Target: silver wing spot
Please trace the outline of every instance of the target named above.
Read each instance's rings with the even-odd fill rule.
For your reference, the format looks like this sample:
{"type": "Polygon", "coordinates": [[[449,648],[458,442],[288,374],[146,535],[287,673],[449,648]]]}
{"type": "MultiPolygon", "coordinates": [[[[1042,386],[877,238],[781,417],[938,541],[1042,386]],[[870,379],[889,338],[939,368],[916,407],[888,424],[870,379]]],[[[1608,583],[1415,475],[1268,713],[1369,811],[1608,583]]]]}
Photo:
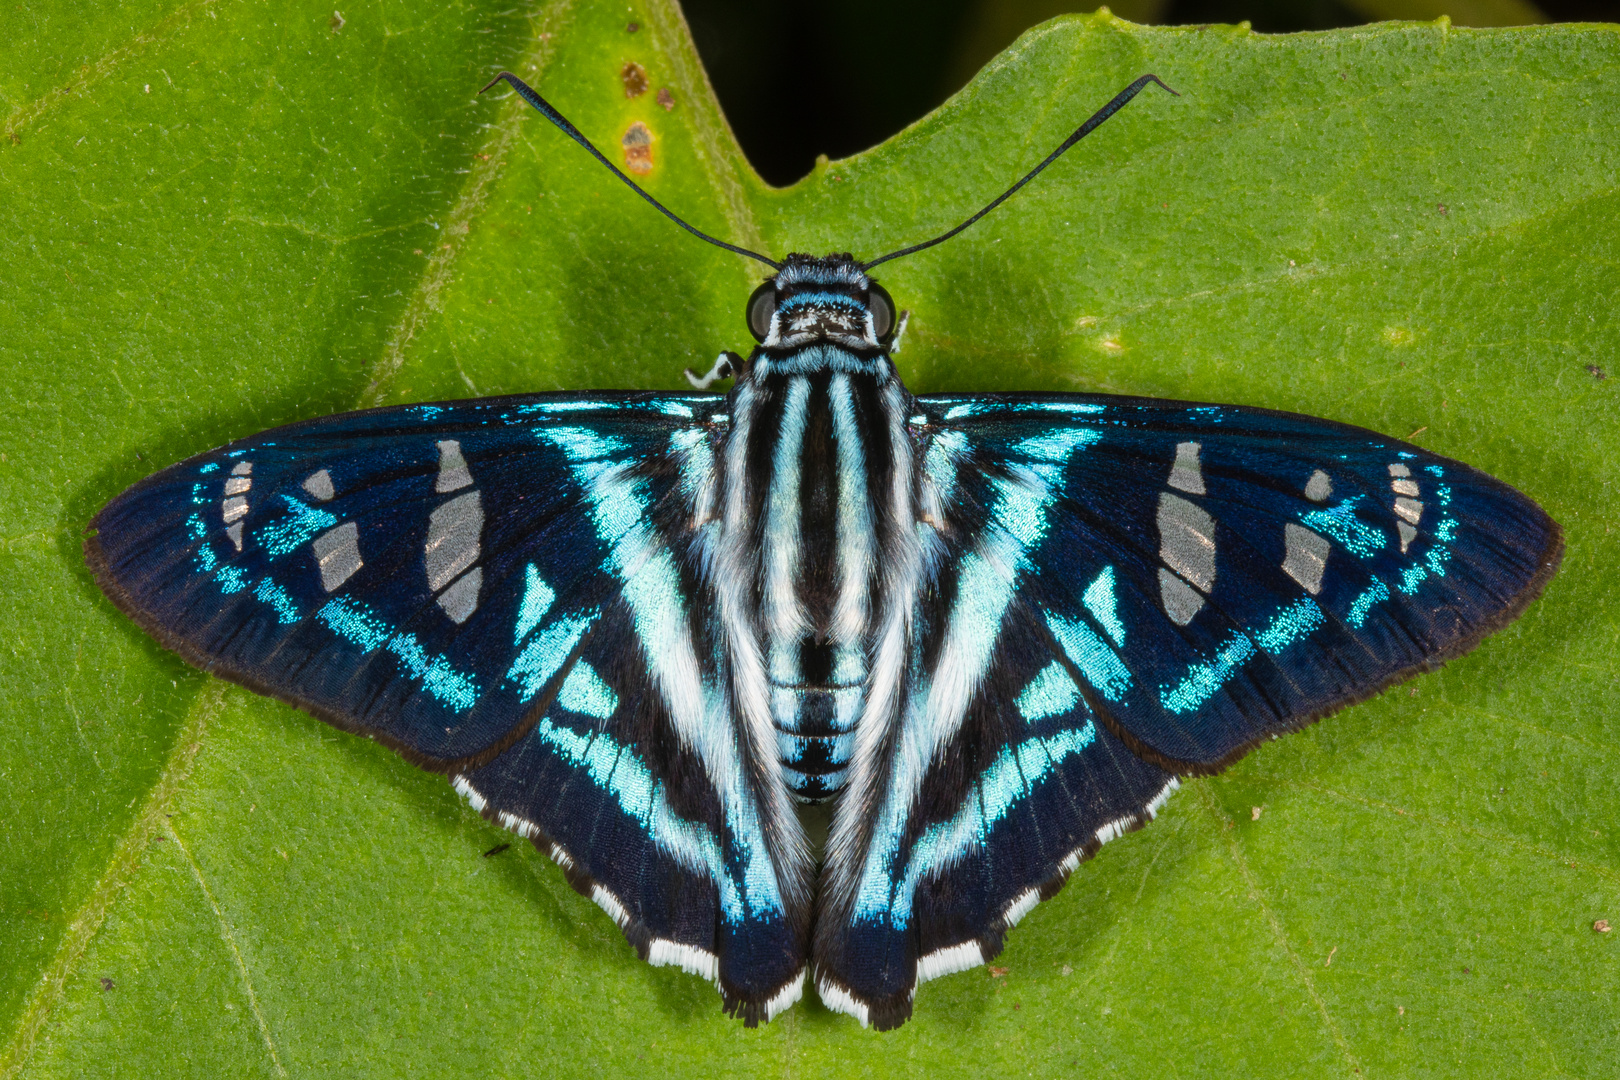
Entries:
{"type": "MultiPolygon", "coordinates": [[[[251,478],[252,463],[248,461],[239,461],[233,467],[224,487],[224,498],[221,505],[222,520],[228,525],[236,523],[248,513],[249,506],[246,495],[251,489],[251,478]]],[[[240,529],[239,523],[237,535],[232,537],[238,551],[242,550],[239,539],[240,529]]]]}
{"type": "Polygon", "coordinates": [[[480,540],[484,517],[479,492],[475,490],[448,501],[433,511],[430,516],[429,531],[424,554],[424,564],[430,590],[437,592],[478,559],[480,552],[480,540]]]}
{"type": "Polygon", "coordinates": [[[1215,579],[1215,521],[1205,510],[1193,503],[1164,491],[1160,496],[1157,520],[1161,541],[1160,557],[1164,563],[1202,591],[1209,592],[1215,579]]]}
{"type": "Polygon", "coordinates": [[[302,486],[304,490],[319,501],[330,501],[335,495],[335,489],[328,469],[323,469],[306,478],[302,486]]]}
{"type": "Polygon", "coordinates": [[[1401,552],[1405,555],[1410,544],[1417,536],[1417,526],[1425,505],[1415,497],[1420,493],[1417,482],[1411,478],[1411,471],[1405,464],[1394,463],[1387,466],[1391,478],[1391,489],[1395,496],[1393,508],[1396,515],[1403,520],[1396,522],[1401,542],[1401,552]]]}
{"type": "Polygon", "coordinates": [[[229,526],[227,530],[227,535],[234,545],[236,550],[240,553],[243,549],[243,523],[239,521],[229,526]]]}
{"type": "Polygon", "coordinates": [[[1177,445],[1177,455],[1168,482],[1171,487],[1193,494],[1204,495],[1206,491],[1201,471],[1200,454],[1201,444],[1197,442],[1182,442],[1177,445]]]}
{"type": "Polygon", "coordinates": [[[1186,626],[1203,606],[1204,600],[1201,594],[1168,569],[1160,568],[1158,572],[1162,604],[1167,615],[1178,625],[1186,626]]]}
{"type": "Polygon", "coordinates": [[[1304,489],[1305,496],[1312,501],[1323,502],[1332,495],[1332,484],[1328,475],[1322,470],[1318,469],[1314,471],[1304,489]]]}
{"type": "Polygon", "coordinates": [[[448,617],[458,625],[466,621],[477,608],[481,585],[482,567],[475,567],[457,580],[438,597],[438,603],[448,617]]]}
{"type": "Polygon", "coordinates": [[[1310,529],[1291,523],[1285,523],[1286,554],[1281,568],[1308,592],[1313,595],[1319,594],[1330,546],[1327,540],[1310,529]]]}
{"type": "Polygon", "coordinates": [[[437,443],[440,454],[439,469],[434,490],[439,493],[448,493],[471,485],[472,481],[467,464],[462,454],[459,442],[455,440],[444,440],[437,443]]]}
{"type": "Polygon", "coordinates": [[[358,526],[351,521],[339,525],[316,537],[312,543],[312,548],[320,568],[323,588],[329,593],[335,590],[364,565],[358,547],[358,526]]]}

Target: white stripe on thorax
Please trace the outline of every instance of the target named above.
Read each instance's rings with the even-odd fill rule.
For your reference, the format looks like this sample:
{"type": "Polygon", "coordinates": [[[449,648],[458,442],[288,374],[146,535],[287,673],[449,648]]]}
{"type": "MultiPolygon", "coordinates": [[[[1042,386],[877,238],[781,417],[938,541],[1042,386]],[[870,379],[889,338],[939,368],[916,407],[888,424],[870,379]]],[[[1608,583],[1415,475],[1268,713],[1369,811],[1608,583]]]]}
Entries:
{"type": "Polygon", "coordinates": [[[802,520],[800,491],[802,478],[801,465],[810,391],[809,379],[800,377],[789,380],[766,498],[765,525],[763,537],[764,587],[764,614],[774,677],[781,682],[797,682],[797,642],[807,628],[807,619],[797,591],[801,551],[802,520]],[[792,664],[792,670],[776,671],[779,662],[792,664]]]}
{"type": "Polygon", "coordinates": [[[866,476],[866,455],[855,413],[849,377],[840,373],[830,379],[829,390],[834,436],[837,446],[837,478],[836,543],[839,590],[830,626],[831,640],[845,644],[863,643],[870,618],[869,587],[875,539],[866,476]]]}

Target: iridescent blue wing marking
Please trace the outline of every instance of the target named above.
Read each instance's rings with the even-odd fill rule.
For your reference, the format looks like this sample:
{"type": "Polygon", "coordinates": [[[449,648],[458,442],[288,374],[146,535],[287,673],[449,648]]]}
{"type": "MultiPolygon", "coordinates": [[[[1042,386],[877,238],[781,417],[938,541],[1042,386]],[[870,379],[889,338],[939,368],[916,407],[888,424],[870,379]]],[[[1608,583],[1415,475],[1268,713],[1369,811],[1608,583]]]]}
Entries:
{"type": "Polygon", "coordinates": [[[105,593],[147,631],[195,665],[384,742],[417,764],[445,773],[482,812],[530,836],[564,866],[574,884],[610,912],[645,958],[701,972],[718,983],[729,1007],[753,1022],[792,1002],[802,981],[809,901],[782,884],[776,861],[799,857],[773,846],[772,808],[786,804],[780,783],[733,721],[699,575],[715,440],[725,424],[724,399],[713,395],[559,394],[381,409],[290,425],[182,462],[132,487],[98,514],[86,556],[105,593]]]}
{"type": "Polygon", "coordinates": [[[917,594],[913,647],[894,702],[867,701],[861,751],[835,822],[813,952],[823,999],[881,1027],[905,1020],[917,981],[982,962],[998,952],[1004,931],[1107,839],[1146,820],[1181,775],[1216,772],[1255,746],[1466,651],[1524,610],[1552,577],[1563,549],[1559,528],[1527,497],[1475,469],[1357,427],[1258,409],[1096,396],[924,396],[912,418],[924,464],[918,506],[930,574],[917,594]]]}

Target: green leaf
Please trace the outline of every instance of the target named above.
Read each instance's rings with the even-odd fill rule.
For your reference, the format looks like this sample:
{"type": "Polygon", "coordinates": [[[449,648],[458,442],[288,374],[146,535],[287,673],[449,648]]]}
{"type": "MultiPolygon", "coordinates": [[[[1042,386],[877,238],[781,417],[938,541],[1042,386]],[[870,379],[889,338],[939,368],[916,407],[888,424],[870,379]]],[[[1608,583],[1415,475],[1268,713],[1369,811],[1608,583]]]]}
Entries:
{"type": "Polygon", "coordinates": [[[0,13],[0,284],[0,603],[0,1075],[571,1075],[664,1069],[721,1074],[1524,1075],[1607,1073],[1620,1053],[1612,1012],[1620,935],[1593,932],[1594,919],[1620,920],[1620,752],[1609,719],[1620,711],[1616,389],[1620,263],[1620,35],[1611,25],[1472,32],[1413,23],[1271,39],[1228,27],[1146,29],[1103,16],[1060,19],[1029,32],[945,107],[884,145],[778,192],[758,183],[735,147],[673,5],[577,2],[491,13],[454,3],[315,5],[131,0],[0,13]],[[1475,464],[1535,495],[1568,530],[1569,556],[1543,601],[1468,658],[1253,754],[1223,777],[1187,784],[1154,826],[1110,845],[1014,933],[998,965],[927,984],[905,1029],[879,1037],[809,1000],[758,1032],[730,1022],[698,979],[638,963],[610,921],[527,846],[483,858],[505,836],[390,752],[184,667],[113,611],[84,571],[81,530],[102,502],[159,466],[268,426],[364,404],[556,388],[681,386],[681,370],[748,342],[740,308],[760,268],[681,235],[508,93],[474,94],[501,67],[529,77],[612,155],[634,121],[652,134],[649,189],[707,230],[762,250],[877,252],[939,232],[1000,190],[1131,77],[1154,70],[1184,95],[1146,94],[1006,206],[950,244],[884,268],[884,283],[914,318],[899,361],[913,390],[1090,389],[1273,406],[1364,424],[1475,464]],[[626,63],[644,67],[650,92],[626,98],[626,63]]]}

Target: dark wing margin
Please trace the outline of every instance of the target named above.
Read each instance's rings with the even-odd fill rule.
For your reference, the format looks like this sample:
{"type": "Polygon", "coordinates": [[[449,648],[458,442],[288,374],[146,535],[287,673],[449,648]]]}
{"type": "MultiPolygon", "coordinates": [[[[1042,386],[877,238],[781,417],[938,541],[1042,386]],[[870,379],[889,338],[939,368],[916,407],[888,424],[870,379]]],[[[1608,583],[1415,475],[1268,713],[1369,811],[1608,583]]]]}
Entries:
{"type": "Polygon", "coordinates": [[[761,819],[763,774],[729,713],[723,672],[714,671],[698,565],[705,537],[701,506],[725,423],[724,398],[703,394],[614,393],[533,395],[368,410],[278,428],[179,463],[133,486],[98,513],[85,546],[87,563],[107,596],[147,632],[195,666],[382,742],[423,768],[445,773],[485,815],[533,838],[616,921],[646,960],[681,965],[718,983],[728,1009],[752,1025],[791,1003],[803,982],[808,902],[784,892],[761,819]]]}
{"type": "Polygon", "coordinates": [[[866,703],[861,760],[836,816],[812,953],[824,1001],[880,1028],[904,1022],[920,981],[986,961],[1000,950],[1004,931],[1110,837],[1146,822],[1182,776],[1216,773],[1257,745],[1460,655],[1515,618],[1547,587],[1562,554],[1562,531],[1530,498],[1474,468],[1356,427],[1268,410],[1101,396],[1012,394],[920,397],[912,419],[920,455],[918,514],[934,533],[913,603],[914,644],[896,696],[866,703]]]}

